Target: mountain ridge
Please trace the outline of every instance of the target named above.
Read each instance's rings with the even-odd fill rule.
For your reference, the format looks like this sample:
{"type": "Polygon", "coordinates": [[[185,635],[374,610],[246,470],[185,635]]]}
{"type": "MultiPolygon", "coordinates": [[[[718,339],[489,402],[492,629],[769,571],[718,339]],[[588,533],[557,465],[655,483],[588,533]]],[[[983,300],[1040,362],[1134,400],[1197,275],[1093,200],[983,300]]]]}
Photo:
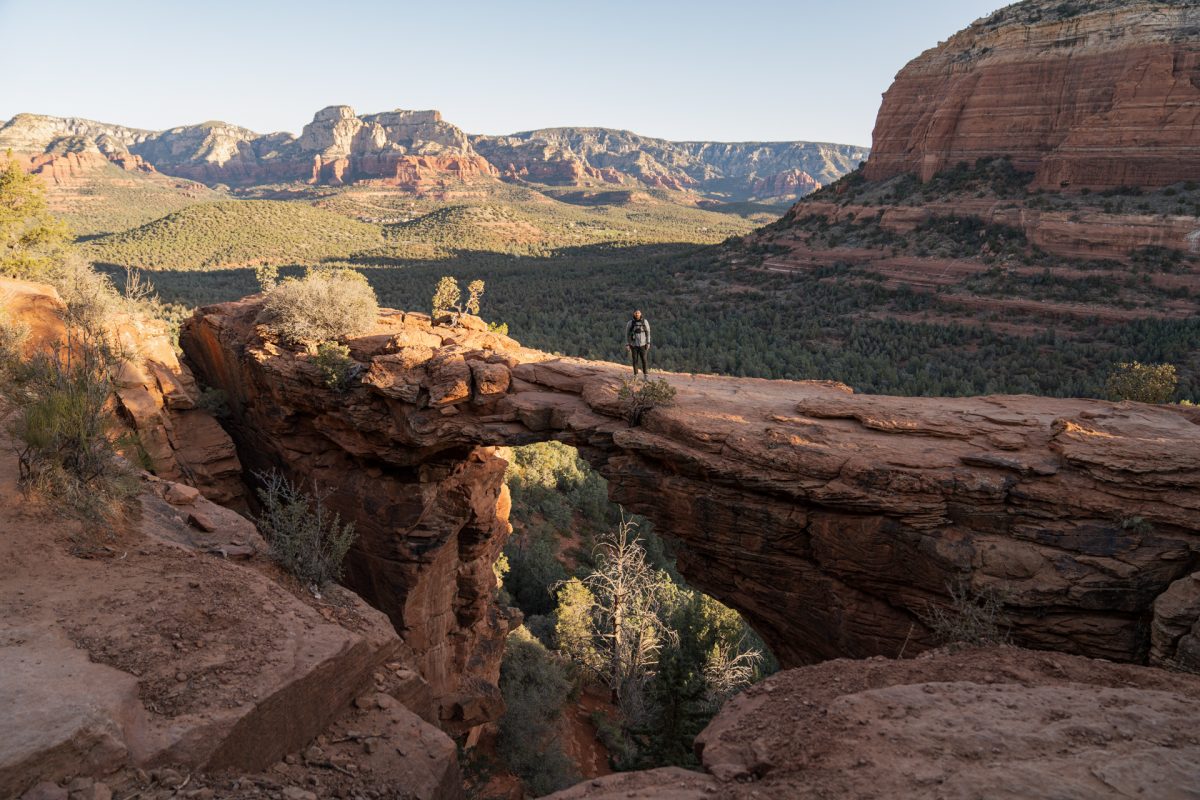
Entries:
{"type": "Polygon", "coordinates": [[[0,124],[0,147],[21,154],[32,171],[54,171],[53,158],[65,152],[86,153],[109,161],[137,163],[138,168],[213,185],[249,186],[293,182],[332,186],[371,181],[418,193],[443,190],[452,184],[504,179],[510,182],[576,186],[599,184],[646,186],[733,200],[791,201],[845,174],[867,155],[867,148],[827,142],[789,141],[714,142],[701,140],[671,141],[614,128],[568,126],[528,130],[506,135],[470,134],[443,119],[437,110],[397,110],[358,115],[350,106],[336,105],[319,110],[298,135],[288,132],[259,133],[235,124],[213,120],[156,131],[81,118],[21,113],[0,124]],[[769,189],[784,193],[765,197],[755,194],[769,189]]]}

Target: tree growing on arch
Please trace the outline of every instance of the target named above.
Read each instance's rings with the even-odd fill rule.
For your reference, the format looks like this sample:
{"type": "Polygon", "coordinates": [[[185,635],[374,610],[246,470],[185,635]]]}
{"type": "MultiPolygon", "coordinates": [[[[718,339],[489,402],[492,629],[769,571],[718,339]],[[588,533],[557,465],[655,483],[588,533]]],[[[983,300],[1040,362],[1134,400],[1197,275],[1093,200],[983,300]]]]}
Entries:
{"type": "Polygon", "coordinates": [[[465,303],[462,302],[462,295],[457,281],[451,276],[443,276],[437,285],[432,301],[432,317],[435,322],[441,317],[451,316],[451,325],[457,325],[461,316],[467,313],[478,316],[480,312],[480,300],[486,287],[483,280],[475,280],[467,285],[468,296],[465,303]]]}

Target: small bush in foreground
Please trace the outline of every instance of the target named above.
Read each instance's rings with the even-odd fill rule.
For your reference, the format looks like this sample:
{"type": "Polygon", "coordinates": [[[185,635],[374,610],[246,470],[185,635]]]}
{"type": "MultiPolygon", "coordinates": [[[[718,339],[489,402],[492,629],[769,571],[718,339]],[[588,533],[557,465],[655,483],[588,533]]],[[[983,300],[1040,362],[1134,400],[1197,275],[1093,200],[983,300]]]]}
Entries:
{"type": "Polygon", "coordinates": [[[330,512],[324,505],[330,493],[325,492],[310,496],[298,485],[289,481],[277,471],[255,473],[264,486],[258,489],[262,510],[256,521],[270,546],[272,557],[286,570],[303,582],[319,589],[341,577],[343,559],[356,537],[353,523],[342,524],[339,514],[330,512]]]}
{"type": "Polygon", "coordinates": [[[5,363],[0,372],[0,394],[12,413],[8,429],[18,443],[19,480],[24,489],[46,497],[78,516],[92,521],[112,517],[123,502],[137,490],[137,480],[118,453],[118,446],[125,442],[110,435],[117,424],[109,401],[112,393],[111,371],[120,359],[103,339],[73,332],[65,345],[22,361],[19,354],[20,333],[5,325],[3,356],[5,363]]]}
{"type": "Polygon", "coordinates": [[[1119,401],[1123,400],[1158,404],[1170,402],[1176,390],[1178,380],[1174,364],[1144,364],[1136,362],[1118,364],[1116,369],[1107,378],[1106,389],[1110,399],[1119,401]]]}
{"type": "Polygon", "coordinates": [[[5,383],[13,378],[15,372],[21,361],[22,351],[29,334],[28,326],[11,320],[4,306],[4,298],[0,295],[0,383],[5,383]]]}
{"type": "Polygon", "coordinates": [[[349,347],[333,342],[323,342],[318,346],[316,355],[312,361],[320,371],[323,382],[328,388],[341,392],[347,390],[359,371],[359,364],[349,356],[349,347]]]}
{"type": "Polygon", "coordinates": [[[289,278],[281,281],[268,291],[258,322],[285,341],[292,344],[314,343],[341,339],[367,333],[378,318],[379,308],[375,293],[363,275],[353,270],[340,269],[310,269],[303,279],[289,278]]]}
{"type": "Polygon", "coordinates": [[[633,380],[623,380],[617,396],[622,402],[627,419],[632,426],[639,425],[645,414],[654,408],[674,405],[676,390],[663,377],[640,382],[633,380]]]}

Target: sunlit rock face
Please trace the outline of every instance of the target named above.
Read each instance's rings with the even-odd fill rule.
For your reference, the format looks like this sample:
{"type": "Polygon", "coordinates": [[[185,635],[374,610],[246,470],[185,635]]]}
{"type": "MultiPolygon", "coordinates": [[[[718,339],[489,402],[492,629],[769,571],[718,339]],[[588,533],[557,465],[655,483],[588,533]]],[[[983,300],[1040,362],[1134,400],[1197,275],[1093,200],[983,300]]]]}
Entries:
{"type": "Polygon", "coordinates": [[[1035,172],[1034,187],[1102,189],[1123,186],[1157,187],[1200,177],[1200,151],[1195,141],[1200,106],[1200,6],[1181,0],[1093,0],[1079,3],[1037,2],[1016,4],[986,17],[914,59],[902,69],[883,98],[865,176],[874,181],[909,172],[925,179],[959,162],[1008,154],[1018,169],[1035,172]]]}
{"type": "Polygon", "coordinates": [[[358,116],[349,106],[331,106],[317,112],[298,138],[288,133],[262,134],[218,120],[161,131],[146,131],[80,119],[20,114],[0,127],[0,148],[10,148],[29,159],[33,169],[79,170],[81,157],[92,167],[111,162],[128,169],[156,171],[209,184],[250,185],[297,181],[333,185],[366,181],[414,192],[438,189],[452,183],[497,179],[499,172],[472,148],[464,131],[442,120],[439,111],[395,111],[358,116]]]}
{"type": "MultiPolygon", "coordinates": [[[[348,562],[350,584],[389,614],[421,659],[428,680],[441,692],[444,719],[466,721],[490,714],[503,637],[511,623],[495,605],[491,565],[509,529],[502,463],[491,448],[553,438],[572,444],[608,479],[612,499],[647,517],[676,544],[679,568],[689,582],[741,611],[787,667],[833,657],[912,654],[933,645],[928,611],[950,603],[950,590],[998,595],[1014,641],[1023,645],[1127,661],[1147,660],[1155,600],[1200,562],[1200,412],[1188,408],[1018,396],[940,399],[856,395],[840,384],[665,374],[677,393],[675,405],[652,410],[637,428],[625,421],[618,389],[625,370],[618,365],[557,357],[522,347],[468,316],[463,327],[432,326],[427,316],[385,310],[371,334],[348,342],[363,371],[345,394],[326,389],[307,353],[272,342],[255,323],[259,299],[203,308],[184,328],[186,357],[203,380],[228,392],[233,417],[229,427],[244,462],[254,468],[275,466],[332,490],[331,505],[358,525],[361,537],[348,562]]],[[[1174,602],[1171,631],[1184,624],[1174,602]]]]}

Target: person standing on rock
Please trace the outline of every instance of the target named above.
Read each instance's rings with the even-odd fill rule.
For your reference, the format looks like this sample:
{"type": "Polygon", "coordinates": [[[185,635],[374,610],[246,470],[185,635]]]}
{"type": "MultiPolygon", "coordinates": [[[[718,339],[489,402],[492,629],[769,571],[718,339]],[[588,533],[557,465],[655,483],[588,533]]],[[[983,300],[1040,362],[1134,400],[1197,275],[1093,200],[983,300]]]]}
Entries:
{"type": "Polygon", "coordinates": [[[644,318],[641,310],[634,310],[632,318],[627,324],[626,335],[626,346],[631,354],[634,376],[636,380],[640,361],[643,377],[648,379],[647,356],[651,344],[650,327],[648,321],[644,318]]]}

